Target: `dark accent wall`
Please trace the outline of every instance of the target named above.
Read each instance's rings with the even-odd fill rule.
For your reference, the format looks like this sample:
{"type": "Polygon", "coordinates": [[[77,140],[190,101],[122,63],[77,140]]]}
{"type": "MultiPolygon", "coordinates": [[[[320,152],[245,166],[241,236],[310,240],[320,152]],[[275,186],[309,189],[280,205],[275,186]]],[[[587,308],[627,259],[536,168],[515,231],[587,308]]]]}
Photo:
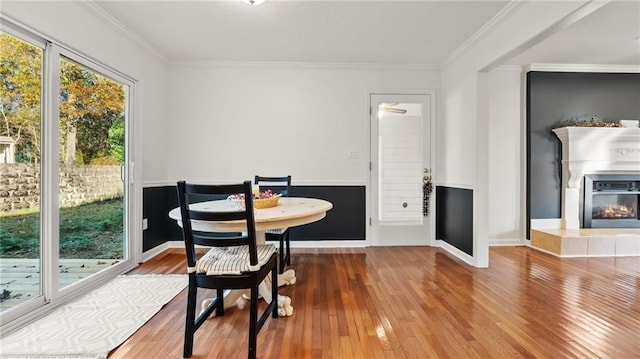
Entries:
{"type": "Polygon", "coordinates": [[[333,203],[333,208],[327,214],[325,218],[317,222],[301,226],[291,228],[291,241],[318,240],[365,240],[366,222],[366,195],[364,186],[293,186],[291,192],[290,196],[301,197],[309,197],[323,199],[333,203]]]}
{"type": "MultiPolygon", "coordinates": [[[[290,196],[309,197],[324,199],[330,201],[334,207],[328,212],[326,217],[320,221],[302,226],[291,228],[290,237],[292,241],[331,240],[365,240],[366,222],[366,198],[364,186],[292,186],[290,196]]],[[[143,218],[148,218],[148,229],[143,232],[143,251],[146,251],[168,241],[182,240],[182,233],[176,222],[168,218],[168,212],[178,206],[175,186],[143,188],[143,218]]]]}
{"type": "Polygon", "coordinates": [[[531,219],[560,218],[562,189],[561,144],[558,138],[551,131],[559,122],[578,117],[601,116],[605,121],[616,122],[622,119],[640,119],[640,74],[610,73],[579,73],[537,72],[527,73],[527,233],[529,233],[531,219]]]}
{"type": "Polygon", "coordinates": [[[473,191],[469,189],[465,189],[442,186],[436,186],[436,238],[446,242],[473,257],[473,191]]]}
{"type": "Polygon", "coordinates": [[[168,241],[182,240],[182,232],[175,222],[168,217],[168,212],[172,209],[178,206],[176,186],[163,186],[161,187],[152,187],[143,189],[143,218],[147,218],[148,222],[148,229],[143,232],[143,252],[153,248],[168,241]]]}

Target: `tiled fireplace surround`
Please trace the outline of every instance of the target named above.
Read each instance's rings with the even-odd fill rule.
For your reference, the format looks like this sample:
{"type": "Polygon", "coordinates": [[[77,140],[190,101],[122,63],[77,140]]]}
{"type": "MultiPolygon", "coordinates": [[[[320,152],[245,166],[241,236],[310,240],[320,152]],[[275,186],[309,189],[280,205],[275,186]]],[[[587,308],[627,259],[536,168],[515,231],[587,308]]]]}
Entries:
{"type": "Polygon", "coordinates": [[[563,127],[553,130],[562,143],[562,216],[559,228],[538,229],[532,226],[531,235],[531,246],[558,256],[569,257],[596,256],[640,256],[640,228],[581,228],[581,207],[583,195],[582,185],[584,176],[590,174],[605,174],[640,173],[640,128],[563,127]]]}

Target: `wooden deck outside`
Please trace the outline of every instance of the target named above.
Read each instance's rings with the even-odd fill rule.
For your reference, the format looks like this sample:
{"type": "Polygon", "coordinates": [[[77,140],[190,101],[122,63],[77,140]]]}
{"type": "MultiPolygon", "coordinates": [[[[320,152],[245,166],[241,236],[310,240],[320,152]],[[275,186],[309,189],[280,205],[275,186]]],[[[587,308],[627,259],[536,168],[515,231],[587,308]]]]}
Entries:
{"type": "MultiPolygon", "coordinates": [[[[40,259],[10,259],[2,258],[0,261],[0,312],[31,298],[36,297],[40,294],[40,259]]],[[[101,259],[60,259],[60,270],[59,278],[61,287],[66,286],[117,263],[119,260],[101,259]]]]}

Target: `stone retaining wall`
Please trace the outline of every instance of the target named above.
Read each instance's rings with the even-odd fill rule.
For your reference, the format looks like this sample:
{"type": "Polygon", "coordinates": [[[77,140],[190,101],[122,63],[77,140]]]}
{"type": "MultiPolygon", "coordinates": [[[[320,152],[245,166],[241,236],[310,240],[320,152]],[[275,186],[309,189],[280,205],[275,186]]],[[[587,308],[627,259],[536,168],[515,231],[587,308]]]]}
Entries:
{"type": "MultiPolygon", "coordinates": [[[[86,166],[77,166],[65,169],[59,174],[60,202],[61,207],[68,207],[123,197],[123,184],[121,180],[121,166],[86,166]]],[[[32,208],[37,208],[39,204],[40,186],[39,180],[40,170],[39,165],[19,163],[20,164],[0,164],[0,211],[8,211],[32,208]]]]}

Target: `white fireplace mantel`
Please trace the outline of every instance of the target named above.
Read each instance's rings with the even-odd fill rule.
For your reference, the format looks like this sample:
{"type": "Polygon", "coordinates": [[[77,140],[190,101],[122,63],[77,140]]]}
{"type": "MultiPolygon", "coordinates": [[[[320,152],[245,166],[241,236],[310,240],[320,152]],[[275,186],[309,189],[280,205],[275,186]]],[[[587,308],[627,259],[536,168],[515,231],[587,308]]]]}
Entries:
{"type": "Polygon", "coordinates": [[[581,188],[582,180],[585,174],[603,173],[640,172],[640,128],[585,127],[565,127],[552,130],[562,142],[562,177],[563,181],[562,216],[562,228],[571,229],[580,228],[580,216],[581,188]]]}

